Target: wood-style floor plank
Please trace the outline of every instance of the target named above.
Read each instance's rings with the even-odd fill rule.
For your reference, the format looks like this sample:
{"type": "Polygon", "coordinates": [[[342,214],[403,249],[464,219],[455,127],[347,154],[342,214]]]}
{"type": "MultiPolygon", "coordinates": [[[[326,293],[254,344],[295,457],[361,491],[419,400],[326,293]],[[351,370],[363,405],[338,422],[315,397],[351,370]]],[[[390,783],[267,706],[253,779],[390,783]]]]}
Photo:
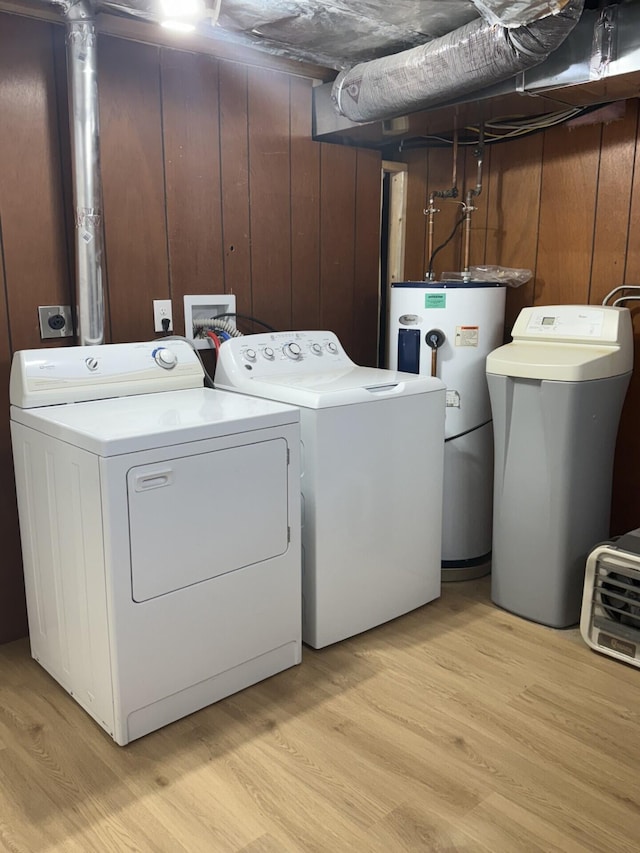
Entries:
{"type": "Polygon", "coordinates": [[[446,585],[440,600],[389,624],[323,651],[304,650],[303,664],[123,748],[117,747],[31,658],[26,641],[0,646],[0,851],[8,853],[70,853],[134,851],[164,853],[310,853],[436,851],[475,853],[592,853],[629,853],[640,849],[640,797],[636,780],[640,759],[640,672],[589,650],[576,630],[556,631],[521,620],[491,605],[488,580],[446,585]]]}

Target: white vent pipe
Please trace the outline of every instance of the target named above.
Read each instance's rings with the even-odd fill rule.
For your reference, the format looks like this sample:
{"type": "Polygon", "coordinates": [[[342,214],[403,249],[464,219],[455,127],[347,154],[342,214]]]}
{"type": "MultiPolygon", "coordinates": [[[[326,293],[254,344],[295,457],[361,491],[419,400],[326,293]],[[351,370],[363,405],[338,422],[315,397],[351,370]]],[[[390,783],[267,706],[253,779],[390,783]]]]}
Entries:
{"type": "Polygon", "coordinates": [[[104,343],[103,241],[102,193],[99,148],[99,114],[97,72],[97,37],[93,3],[89,0],[72,0],[63,4],[67,28],[67,64],[69,95],[75,230],[75,254],[78,336],[79,345],[95,345],[104,343]]]}
{"type": "Polygon", "coordinates": [[[584,6],[584,0],[569,0],[560,12],[527,25],[512,29],[478,20],[472,22],[424,45],[390,56],[359,64],[337,76],[332,88],[332,98],[339,113],[354,122],[363,122],[390,118],[434,106],[507,79],[544,61],[567,37],[577,24],[584,6]]]}

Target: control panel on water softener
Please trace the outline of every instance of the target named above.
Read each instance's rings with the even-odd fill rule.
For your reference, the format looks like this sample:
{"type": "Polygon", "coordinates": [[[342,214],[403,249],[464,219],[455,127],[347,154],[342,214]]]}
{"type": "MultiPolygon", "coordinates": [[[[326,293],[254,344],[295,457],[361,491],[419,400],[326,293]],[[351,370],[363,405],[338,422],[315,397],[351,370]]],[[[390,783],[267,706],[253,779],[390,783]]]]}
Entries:
{"type": "Polygon", "coordinates": [[[230,339],[223,344],[224,360],[228,370],[240,372],[248,378],[260,379],[288,374],[300,375],[344,368],[350,368],[355,365],[345,352],[336,336],[332,332],[322,331],[297,331],[265,333],[230,339]]]}

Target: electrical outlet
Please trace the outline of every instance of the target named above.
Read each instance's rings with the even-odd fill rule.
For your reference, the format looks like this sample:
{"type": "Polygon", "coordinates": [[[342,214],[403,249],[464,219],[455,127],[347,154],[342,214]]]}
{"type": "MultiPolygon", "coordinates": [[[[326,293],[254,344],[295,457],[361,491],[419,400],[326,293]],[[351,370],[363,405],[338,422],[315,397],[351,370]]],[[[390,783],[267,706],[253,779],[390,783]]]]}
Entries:
{"type": "Polygon", "coordinates": [[[154,326],[154,330],[157,332],[168,332],[173,331],[172,304],[170,299],[166,299],[164,300],[153,300],[154,326]],[[163,321],[169,320],[167,329],[163,324],[163,321]]]}
{"type": "Polygon", "coordinates": [[[41,339],[46,339],[64,337],[69,337],[73,335],[73,326],[71,310],[70,306],[38,306],[40,330],[41,339]]]}
{"type": "MultiPolygon", "coordinates": [[[[191,339],[195,348],[202,349],[208,349],[210,345],[205,335],[198,329],[198,325],[221,314],[236,313],[236,297],[232,294],[222,294],[220,295],[184,295],[185,336],[191,339]]],[[[229,317],[224,319],[235,328],[235,317],[229,317]]]]}

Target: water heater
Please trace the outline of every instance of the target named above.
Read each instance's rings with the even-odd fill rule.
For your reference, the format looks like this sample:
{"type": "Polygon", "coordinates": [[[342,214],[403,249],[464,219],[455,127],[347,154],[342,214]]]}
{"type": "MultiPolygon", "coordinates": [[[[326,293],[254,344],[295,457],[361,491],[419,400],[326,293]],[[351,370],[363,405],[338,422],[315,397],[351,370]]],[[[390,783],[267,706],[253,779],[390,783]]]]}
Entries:
{"type": "Polygon", "coordinates": [[[418,281],[393,283],[390,297],[387,366],[391,369],[420,374],[434,373],[446,383],[446,407],[444,470],[443,540],[442,562],[444,581],[482,575],[488,571],[491,550],[493,486],[493,438],[490,405],[485,370],[486,355],[503,344],[506,287],[502,283],[476,281],[451,281],[431,282],[418,281]]]}

